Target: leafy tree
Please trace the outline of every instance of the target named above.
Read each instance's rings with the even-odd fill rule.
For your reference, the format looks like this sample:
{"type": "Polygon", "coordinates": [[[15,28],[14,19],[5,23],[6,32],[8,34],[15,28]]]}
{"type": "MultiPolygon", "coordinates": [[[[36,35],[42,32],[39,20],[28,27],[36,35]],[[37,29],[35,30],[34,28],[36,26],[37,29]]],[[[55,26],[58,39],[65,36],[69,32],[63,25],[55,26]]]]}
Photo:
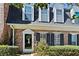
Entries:
{"type": "Polygon", "coordinates": [[[21,3],[12,3],[9,5],[12,5],[18,8],[22,8],[23,6],[23,4],[21,3]]]}
{"type": "MultiPolygon", "coordinates": [[[[37,8],[40,8],[38,7],[43,8],[47,8],[47,3],[36,3],[33,5],[37,8]]],[[[23,4],[21,3],[12,3],[9,5],[12,5],[18,8],[22,8],[23,6],[23,4]]]]}
{"type": "Polygon", "coordinates": [[[47,8],[47,3],[36,3],[33,5],[37,8],[40,8],[38,7],[43,8],[47,8]]]}

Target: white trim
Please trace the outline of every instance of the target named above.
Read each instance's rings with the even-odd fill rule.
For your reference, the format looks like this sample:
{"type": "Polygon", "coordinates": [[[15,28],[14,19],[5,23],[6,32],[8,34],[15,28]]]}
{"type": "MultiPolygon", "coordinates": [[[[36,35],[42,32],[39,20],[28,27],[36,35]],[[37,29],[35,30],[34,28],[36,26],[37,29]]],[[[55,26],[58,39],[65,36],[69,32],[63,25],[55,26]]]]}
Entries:
{"type": "Polygon", "coordinates": [[[25,20],[25,15],[24,14],[25,12],[23,7],[22,10],[22,20],[25,20]]]}
{"type": "MultiPolygon", "coordinates": [[[[34,21],[34,6],[32,6],[32,21],[34,21]]],[[[33,3],[33,5],[34,5],[34,4],[33,3]]]]}
{"type": "Polygon", "coordinates": [[[77,33],[72,33],[71,36],[72,34],[71,38],[73,35],[76,35],[76,46],[77,44],[77,33]]]}
{"type": "Polygon", "coordinates": [[[62,20],[63,21],[57,21],[57,10],[54,6],[53,10],[54,14],[54,22],[64,22],[64,9],[63,8],[61,9],[62,8],[58,9],[62,11],[62,16],[61,14],[62,20]]]}
{"type": "Polygon", "coordinates": [[[72,17],[75,13],[74,9],[72,8],[70,12],[70,13],[71,19],[72,17]]]}
{"type": "Polygon", "coordinates": [[[25,20],[25,4],[23,4],[22,13],[22,20],[25,20]]]}
{"type": "Polygon", "coordinates": [[[28,53],[33,52],[34,48],[34,32],[32,30],[28,29],[27,29],[23,31],[23,51],[24,53],[28,53]],[[32,36],[32,49],[25,49],[25,34],[31,34],[32,36]]]}
{"type": "MultiPolygon", "coordinates": [[[[22,20],[26,21],[25,16],[25,8],[26,4],[24,4],[22,10],[22,20]]],[[[34,21],[34,5],[33,7],[34,3],[32,6],[27,5],[32,8],[32,13],[31,11],[32,16],[32,20],[30,21],[34,21]]]]}
{"type": "Polygon", "coordinates": [[[56,8],[54,6],[53,10],[54,16],[54,22],[56,22],[56,8]]]}
{"type": "Polygon", "coordinates": [[[13,43],[12,41],[14,47],[14,36],[15,38],[14,33],[14,28],[13,31],[13,43]]]}
{"type": "Polygon", "coordinates": [[[62,7],[62,22],[64,22],[64,9],[62,7]]]}
{"type": "MultiPolygon", "coordinates": [[[[47,17],[46,22],[49,22],[49,17],[50,19],[49,14],[50,16],[49,9],[49,4],[47,10],[47,15],[48,19],[47,17]]],[[[39,8],[39,21],[42,21],[41,16],[42,18],[41,14],[42,15],[41,11],[42,11],[40,7],[39,8]]]]}
{"type": "Polygon", "coordinates": [[[50,19],[50,14],[49,5],[48,3],[48,23],[50,19]]]}
{"type": "Polygon", "coordinates": [[[39,6],[39,21],[41,21],[41,8],[39,6]]]}

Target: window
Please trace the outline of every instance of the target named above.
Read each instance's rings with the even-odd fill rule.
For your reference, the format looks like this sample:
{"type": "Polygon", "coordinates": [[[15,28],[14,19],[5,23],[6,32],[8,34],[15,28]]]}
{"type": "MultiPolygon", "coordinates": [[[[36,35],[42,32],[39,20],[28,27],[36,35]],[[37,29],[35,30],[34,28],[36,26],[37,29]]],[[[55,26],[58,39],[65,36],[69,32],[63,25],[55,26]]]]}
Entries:
{"type": "Polygon", "coordinates": [[[30,14],[32,11],[32,7],[30,6],[25,6],[25,12],[26,14],[30,14]]]}
{"type": "Polygon", "coordinates": [[[64,14],[63,9],[56,9],[56,22],[64,22],[64,14]]]}
{"type": "Polygon", "coordinates": [[[32,19],[32,15],[30,14],[25,14],[25,19],[27,19],[27,21],[31,21],[32,19]]]}
{"type": "Polygon", "coordinates": [[[62,10],[57,9],[56,11],[57,15],[62,15],[62,10]]]}
{"type": "MultiPolygon", "coordinates": [[[[49,22],[48,16],[49,18],[48,14],[49,16],[48,12],[49,14],[48,8],[43,9],[45,8],[41,9],[41,21],[44,22],[49,22]]],[[[40,14],[39,13],[39,15],[40,15],[40,14]]]]}
{"type": "Polygon", "coordinates": [[[72,34],[72,41],[71,39],[72,45],[76,45],[77,43],[77,35],[76,34],[72,34]]]}
{"type": "Polygon", "coordinates": [[[49,46],[53,46],[54,44],[54,33],[47,33],[47,36],[46,41],[49,46]]]}
{"type": "Polygon", "coordinates": [[[54,39],[55,45],[60,45],[60,34],[55,34],[55,41],[54,39]]]}
{"type": "Polygon", "coordinates": [[[46,40],[46,33],[40,33],[40,40],[46,40]]]}
{"type": "Polygon", "coordinates": [[[27,3],[25,4],[24,5],[24,14],[23,18],[24,16],[23,20],[28,21],[33,21],[33,16],[32,18],[33,14],[33,4],[27,3]]]}

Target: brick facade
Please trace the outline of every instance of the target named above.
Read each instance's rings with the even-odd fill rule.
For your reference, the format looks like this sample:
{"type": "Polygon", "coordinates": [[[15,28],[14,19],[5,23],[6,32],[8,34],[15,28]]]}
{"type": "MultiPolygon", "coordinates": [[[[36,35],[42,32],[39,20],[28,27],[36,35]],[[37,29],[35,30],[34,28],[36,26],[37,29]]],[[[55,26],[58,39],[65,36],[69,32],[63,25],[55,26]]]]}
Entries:
{"type": "Polygon", "coordinates": [[[4,23],[4,4],[0,3],[0,43],[2,43],[3,39],[3,35],[4,37],[3,33],[4,23]]]}
{"type": "Polygon", "coordinates": [[[20,51],[22,51],[23,45],[23,32],[22,34],[23,30],[17,29],[15,31],[15,45],[18,46],[19,46],[20,51]]]}
{"type": "Polygon", "coordinates": [[[64,34],[64,45],[68,45],[68,33],[66,31],[64,34]]]}

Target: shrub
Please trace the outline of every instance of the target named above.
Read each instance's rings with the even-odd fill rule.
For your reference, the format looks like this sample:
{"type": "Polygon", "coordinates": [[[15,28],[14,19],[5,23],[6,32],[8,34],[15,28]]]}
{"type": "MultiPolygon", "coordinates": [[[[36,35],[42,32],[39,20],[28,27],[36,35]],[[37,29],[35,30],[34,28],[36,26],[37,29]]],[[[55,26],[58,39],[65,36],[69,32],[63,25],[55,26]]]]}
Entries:
{"type": "Polygon", "coordinates": [[[49,50],[49,48],[45,42],[46,41],[42,41],[38,42],[38,44],[35,49],[36,55],[43,56],[49,55],[48,48],[49,50]]]}
{"type": "Polygon", "coordinates": [[[0,45],[0,56],[13,56],[17,55],[17,53],[18,47],[16,46],[12,46],[4,45],[0,45]]]}
{"type": "Polygon", "coordinates": [[[35,50],[36,54],[36,55],[41,56],[48,56],[46,55],[51,56],[79,56],[79,46],[71,46],[73,45],[69,46],[70,45],[62,46],[47,46],[47,45],[44,41],[40,41],[37,46],[35,50]]]}
{"type": "Polygon", "coordinates": [[[79,56],[79,47],[77,46],[50,46],[49,51],[50,52],[49,55],[52,56],[79,56]]]}

